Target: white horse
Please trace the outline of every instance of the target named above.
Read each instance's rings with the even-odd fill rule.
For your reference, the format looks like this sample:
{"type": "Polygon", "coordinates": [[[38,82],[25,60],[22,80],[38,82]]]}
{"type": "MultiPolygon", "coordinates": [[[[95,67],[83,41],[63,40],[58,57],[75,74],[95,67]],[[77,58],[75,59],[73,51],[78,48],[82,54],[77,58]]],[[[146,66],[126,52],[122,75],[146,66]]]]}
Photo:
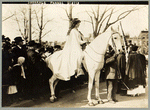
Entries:
{"type": "MultiPolygon", "coordinates": [[[[90,106],[94,106],[94,102],[93,104],[91,97],[91,93],[93,85],[94,77],[95,79],[95,97],[98,102],[99,103],[103,103],[99,95],[99,84],[100,70],[103,68],[104,64],[104,55],[105,55],[108,44],[111,45],[114,50],[117,50],[122,49],[122,45],[121,40],[122,42],[121,36],[119,32],[115,31],[111,28],[111,30],[104,33],[98,36],[88,45],[84,51],[84,57],[83,64],[85,68],[88,73],[89,77],[88,84],[88,96],[87,94],[88,103],[90,106]]],[[[49,82],[51,93],[50,101],[53,102],[57,99],[55,95],[55,88],[59,80],[59,79],[55,73],[53,73],[53,75],[49,80],[49,82]]],[[[51,63],[51,58],[53,58],[54,53],[47,61],[48,65],[50,65],[49,68],[52,69],[53,63],[52,61],[51,63]]]]}

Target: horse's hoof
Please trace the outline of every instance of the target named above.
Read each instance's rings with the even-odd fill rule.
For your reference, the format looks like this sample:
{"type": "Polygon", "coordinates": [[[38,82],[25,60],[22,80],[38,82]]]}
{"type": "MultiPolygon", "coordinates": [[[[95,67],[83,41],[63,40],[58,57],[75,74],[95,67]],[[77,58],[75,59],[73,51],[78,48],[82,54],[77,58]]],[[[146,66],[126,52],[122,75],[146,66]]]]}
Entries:
{"type": "Polygon", "coordinates": [[[50,97],[50,102],[53,103],[54,103],[55,99],[54,97],[50,97]]]}
{"type": "Polygon", "coordinates": [[[100,101],[99,99],[98,104],[104,104],[104,103],[101,99],[100,101]]]}
{"type": "Polygon", "coordinates": [[[88,102],[88,105],[90,106],[94,106],[96,105],[92,102],[88,102]]]}

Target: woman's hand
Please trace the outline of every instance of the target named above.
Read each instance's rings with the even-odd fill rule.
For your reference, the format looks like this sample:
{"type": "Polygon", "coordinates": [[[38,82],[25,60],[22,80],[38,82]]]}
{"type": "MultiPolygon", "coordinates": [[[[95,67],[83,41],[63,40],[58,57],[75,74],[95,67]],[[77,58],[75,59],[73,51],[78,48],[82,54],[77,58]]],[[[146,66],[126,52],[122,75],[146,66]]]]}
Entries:
{"type": "Polygon", "coordinates": [[[81,41],[80,44],[82,45],[86,43],[86,41],[81,41]]]}

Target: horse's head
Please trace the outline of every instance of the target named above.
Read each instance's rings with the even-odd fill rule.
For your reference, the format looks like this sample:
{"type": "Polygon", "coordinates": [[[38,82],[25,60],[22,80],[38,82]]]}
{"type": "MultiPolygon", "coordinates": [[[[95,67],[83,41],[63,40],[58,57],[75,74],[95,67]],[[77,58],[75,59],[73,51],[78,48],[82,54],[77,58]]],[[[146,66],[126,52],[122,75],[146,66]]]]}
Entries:
{"type": "Polygon", "coordinates": [[[111,36],[109,42],[109,46],[111,46],[117,55],[119,52],[120,51],[124,50],[123,49],[123,45],[122,41],[123,43],[121,32],[120,34],[119,28],[115,30],[111,27],[111,36]]]}

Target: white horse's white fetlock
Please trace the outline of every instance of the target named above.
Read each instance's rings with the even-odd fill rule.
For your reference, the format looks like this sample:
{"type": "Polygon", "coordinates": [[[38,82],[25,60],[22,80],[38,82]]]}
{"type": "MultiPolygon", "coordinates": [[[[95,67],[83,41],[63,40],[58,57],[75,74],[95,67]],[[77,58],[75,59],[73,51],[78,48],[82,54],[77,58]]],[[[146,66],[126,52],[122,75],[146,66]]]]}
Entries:
{"type": "Polygon", "coordinates": [[[56,101],[57,99],[57,97],[53,96],[50,97],[50,102],[52,103],[56,101]]]}
{"type": "Polygon", "coordinates": [[[54,99],[54,97],[50,97],[50,101],[52,104],[55,100],[54,99]]]}
{"type": "Polygon", "coordinates": [[[96,105],[92,102],[88,102],[88,105],[90,106],[94,106],[96,105]]]}

